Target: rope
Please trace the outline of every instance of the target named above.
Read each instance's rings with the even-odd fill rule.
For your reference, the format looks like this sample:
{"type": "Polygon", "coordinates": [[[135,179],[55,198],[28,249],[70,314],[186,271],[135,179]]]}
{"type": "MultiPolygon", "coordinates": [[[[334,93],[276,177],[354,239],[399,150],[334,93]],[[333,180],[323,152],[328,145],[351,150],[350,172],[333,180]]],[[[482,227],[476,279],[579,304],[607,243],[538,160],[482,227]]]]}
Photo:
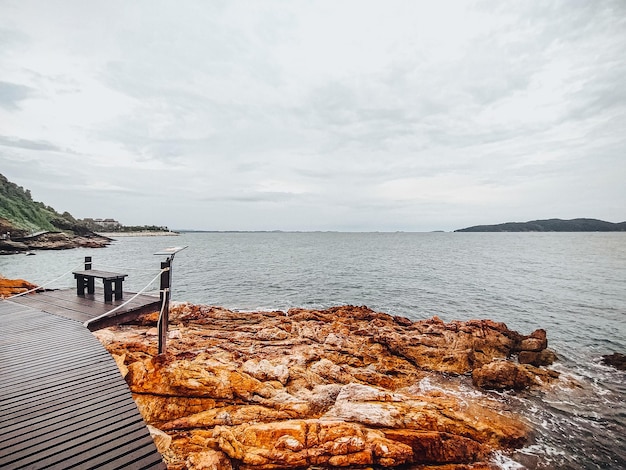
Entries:
{"type": "Polygon", "coordinates": [[[82,264],[79,265],[74,267],[69,270],[58,277],[42,285],[36,287],[32,289],[7,297],[1,300],[9,300],[38,290],[44,288],[44,287],[57,281],[73,271],[74,271],[83,266],[82,264]]]}
{"type": "Polygon", "coordinates": [[[91,323],[106,317],[125,306],[132,301],[146,290],[154,281],[160,277],[162,273],[169,270],[169,268],[165,268],[160,270],[158,274],[142,289],[128,300],[116,307],[102,314],[83,323],[86,328],[91,323]]]}
{"type": "Polygon", "coordinates": [[[170,289],[166,288],[161,291],[163,294],[162,298],[163,300],[157,323],[157,329],[160,333],[161,330],[162,316],[165,308],[167,296],[166,293],[170,289]]]}

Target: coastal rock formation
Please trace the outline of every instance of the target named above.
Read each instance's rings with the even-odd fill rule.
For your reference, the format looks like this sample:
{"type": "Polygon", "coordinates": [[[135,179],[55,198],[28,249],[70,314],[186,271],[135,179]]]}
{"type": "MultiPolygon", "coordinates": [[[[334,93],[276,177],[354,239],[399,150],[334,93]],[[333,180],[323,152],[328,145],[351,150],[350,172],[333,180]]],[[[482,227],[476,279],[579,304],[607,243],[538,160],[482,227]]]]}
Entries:
{"type": "Polygon", "coordinates": [[[495,450],[519,447],[527,441],[529,430],[526,424],[507,409],[506,405],[488,394],[475,392],[469,376],[473,374],[476,385],[497,388],[519,388],[541,385],[558,376],[543,368],[513,362],[514,355],[524,351],[541,353],[548,343],[541,329],[526,337],[508,329],[504,324],[486,320],[445,323],[437,318],[414,322],[409,319],[375,312],[365,307],[344,306],[323,310],[292,309],[287,312],[235,312],[220,308],[182,304],[171,309],[167,354],[158,355],[154,324],[156,314],[149,315],[138,325],[111,328],[94,332],[116,360],[147,423],[172,437],[163,453],[170,469],[248,469],[269,470],[299,467],[392,467],[408,465],[412,468],[458,470],[492,468],[489,455],[495,450]]]}
{"type": "Polygon", "coordinates": [[[9,240],[0,239],[0,253],[5,254],[24,252],[34,250],[61,250],[81,247],[86,248],[99,248],[107,246],[111,243],[111,239],[106,237],[95,234],[88,236],[69,235],[63,232],[45,232],[35,236],[16,238],[9,240]]]}
{"type": "Polygon", "coordinates": [[[99,236],[94,234],[88,237],[84,236],[71,235],[61,232],[49,232],[32,238],[21,240],[27,244],[29,250],[60,250],[80,247],[91,248],[98,248],[106,246],[112,242],[109,238],[99,236]]]}
{"type": "Polygon", "coordinates": [[[28,251],[28,245],[21,242],[3,239],[0,239],[0,254],[11,254],[28,251]]]}
{"type": "Polygon", "coordinates": [[[558,378],[559,374],[551,370],[541,369],[531,365],[524,365],[516,364],[510,361],[494,361],[472,371],[472,379],[475,386],[485,389],[491,389],[504,390],[509,389],[522,390],[533,385],[540,385],[551,382],[554,379],[558,378]]]}
{"type": "Polygon", "coordinates": [[[612,366],[619,370],[626,370],[626,355],[619,353],[615,353],[608,355],[602,355],[602,362],[607,365],[612,366]]]}
{"type": "Polygon", "coordinates": [[[9,279],[5,278],[0,275],[0,298],[6,298],[16,294],[18,294],[37,288],[38,286],[22,279],[9,279]]]}

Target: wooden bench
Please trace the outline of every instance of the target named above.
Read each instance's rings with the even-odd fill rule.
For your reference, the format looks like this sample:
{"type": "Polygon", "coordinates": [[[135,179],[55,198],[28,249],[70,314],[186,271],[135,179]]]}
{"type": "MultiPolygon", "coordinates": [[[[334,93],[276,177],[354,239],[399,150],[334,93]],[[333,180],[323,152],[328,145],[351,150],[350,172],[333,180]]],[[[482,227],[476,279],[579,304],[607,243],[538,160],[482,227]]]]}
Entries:
{"type": "Polygon", "coordinates": [[[77,296],[85,296],[85,287],[88,294],[94,294],[95,290],[94,282],[96,278],[102,279],[104,286],[104,294],[105,302],[111,302],[113,299],[113,293],[115,296],[115,300],[120,300],[123,296],[122,286],[123,280],[129,275],[117,273],[90,269],[89,270],[75,271],[73,273],[77,283],[77,296]]]}

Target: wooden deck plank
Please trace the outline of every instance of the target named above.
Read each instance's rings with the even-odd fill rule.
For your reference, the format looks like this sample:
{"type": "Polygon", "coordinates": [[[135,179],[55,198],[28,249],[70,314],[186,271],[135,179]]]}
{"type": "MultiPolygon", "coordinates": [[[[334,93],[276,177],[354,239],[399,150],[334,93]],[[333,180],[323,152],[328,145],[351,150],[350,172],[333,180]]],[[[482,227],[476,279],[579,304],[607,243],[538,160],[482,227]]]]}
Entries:
{"type": "MultiPolygon", "coordinates": [[[[144,442],[137,442],[143,437],[143,433],[136,430],[130,431],[126,427],[116,432],[103,434],[98,436],[93,437],[87,442],[80,443],[55,454],[50,455],[37,461],[38,465],[46,466],[62,464],[64,469],[68,469],[79,466],[82,468],[93,468],[98,466],[98,462],[103,463],[114,460],[117,452],[122,459],[126,453],[118,449],[124,447],[131,452],[136,450],[137,443],[141,446],[144,442]]],[[[145,443],[148,444],[147,439],[145,443]]]]}
{"type": "MultiPolygon", "coordinates": [[[[43,364],[40,369],[35,369],[35,372],[24,371],[23,375],[19,376],[19,370],[9,376],[5,377],[3,373],[3,382],[4,386],[3,395],[9,397],[12,393],[14,389],[19,389],[23,392],[27,392],[31,389],[35,389],[40,390],[39,380],[58,375],[62,377],[69,375],[66,371],[60,370],[56,371],[50,367],[46,368],[43,364]]],[[[88,357],[76,362],[75,366],[85,366],[91,371],[95,371],[100,369],[94,369],[95,362],[88,357]]]]}
{"type": "Polygon", "coordinates": [[[95,305],[82,305],[83,299],[77,298],[73,303],[62,298],[44,294],[40,294],[25,296],[18,300],[20,303],[45,312],[82,322],[86,321],[93,317],[104,313],[111,309],[106,309],[101,305],[97,304],[97,309],[95,305]]]}
{"type": "Polygon", "coordinates": [[[90,394],[97,393],[94,388],[106,388],[117,381],[117,377],[112,376],[105,376],[99,380],[95,380],[88,383],[82,387],[78,387],[67,389],[55,390],[56,393],[52,393],[37,395],[12,407],[3,407],[3,413],[7,413],[7,415],[0,416],[0,425],[19,418],[20,420],[29,415],[40,413],[42,411],[51,411],[53,407],[62,406],[79,398],[90,394]]]}
{"type": "MultiPolygon", "coordinates": [[[[3,308],[3,311],[8,315],[15,315],[20,314],[29,315],[33,318],[41,318],[37,315],[34,315],[31,309],[15,302],[7,302],[3,308]]],[[[10,317],[7,318],[10,320],[10,317]]]]}
{"type": "Polygon", "coordinates": [[[124,292],[123,299],[107,302],[103,301],[103,290],[98,287],[94,294],[88,294],[84,296],[77,296],[74,289],[67,289],[48,291],[26,295],[15,299],[17,303],[50,313],[54,315],[72,319],[83,323],[106,313],[130,300],[130,302],[111,314],[112,319],[107,319],[91,327],[91,330],[134,319],[132,315],[160,309],[160,298],[142,293],[133,299],[134,293],[130,292],[124,292]]]}
{"type": "MultiPolygon", "coordinates": [[[[103,354],[99,351],[87,347],[90,341],[90,338],[76,338],[76,341],[71,341],[71,338],[41,338],[33,339],[26,336],[17,345],[11,345],[12,355],[15,359],[13,365],[19,365],[22,360],[22,356],[31,353],[30,359],[36,359],[34,355],[47,351],[46,358],[49,355],[56,355],[72,353],[80,357],[80,353],[97,356],[103,354]]],[[[10,366],[4,363],[0,370],[8,369],[10,366]]],[[[48,329],[42,327],[40,331],[44,332],[48,329]]],[[[22,338],[22,335],[17,336],[22,338]]]]}
{"type": "Polygon", "coordinates": [[[46,299],[46,301],[60,305],[82,305],[80,306],[106,311],[129,301],[128,305],[132,307],[146,303],[154,302],[158,302],[159,297],[145,294],[140,294],[132,300],[136,293],[124,291],[124,298],[119,300],[113,300],[110,302],[105,302],[100,298],[104,294],[103,289],[98,287],[94,294],[87,294],[84,296],[77,296],[74,290],[63,289],[34,294],[22,297],[34,300],[38,298],[46,299]]]}
{"type": "MultiPolygon", "coordinates": [[[[87,364],[81,368],[68,371],[65,373],[53,374],[37,381],[37,386],[28,388],[21,383],[15,384],[11,389],[7,388],[3,388],[1,393],[2,401],[0,404],[0,411],[4,405],[9,406],[13,403],[21,401],[25,399],[30,399],[31,395],[36,396],[42,393],[47,393],[64,386],[71,387],[75,381],[81,381],[86,382],[86,378],[90,378],[93,369],[92,364],[87,364]]],[[[107,372],[111,373],[115,371],[102,370],[104,371],[95,371],[93,375],[107,372]]]]}
{"type": "MultiPolygon", "coordinates": [[[[129,462],[129,467],[138,469],[150,468],[150,465],[154,465],[154,455],[146,454],[143,447],[138,447],[138,448],[124,455],[124,460],[129,462]]],[[[110,461],[106,464],[112,466],[116,465],[116,461],[110,461]]],[[[125,465],[120,467],[114,467],[117,468],[130,468],[125,465]]]]}
{"type": "MultiPolygon", "coordinates": [[[[103,414],[108,413],[108,410],[103,411],[98,408],[91,408],[79,415],[71,416],[66,420],[56,419],[49,423],[43,422],[36,423],[32,426],[28,426],[15,430],[9,441],[0,448],[0,452],[5,449],[14,449],[12,454],[30,446],[37,442],[46,440],[56,435],[61,435],[75,430],[80,433],[85,428],[94,423],[97,425],[101,420],[99,415],[95,416],[91,411],[97,412],[99,411],[103,414]]],[[[131,418],[135,421],[142,418],[131,413],[133,409],[130,403],[120,405],[119,402],[113,401],[111,403],[116,404],[119,411],[117,415],[117,420],[123,420],[127,417],[131,418]]]]}
{"type": "Polygon", "coordinates": [[[56,448],[70,441],[74,447],[83,444],[87,443],[91,440],[100,439],[107,434],[118,431],[137,424],[137,417],[130,417],[126,416],[121,418],[118,416],[110,415],[105,418],[85,424],[79,428],[74,429],[66,427],[62,430],[55,433],[49,433],[42,436],[38,439],[29,439],[28,444],[20,448],[18,452],[13,453],[10,457],[13,461],[21,460],[21,464],[29,464],[29,461],[38,460],[46,451],[56,448]]]}
{"type": "Polygon", "coordinates": [[[37,432],[41,430],[43,434],[50,429],[54,430],[57,426],[62,427],[71,422],[78,423],[90,417],[94,411],[99,410],[103,405],[114,404],[119,406],[124,402],[123,398],[125,394],[125,390],[114,392],[107,390],[106,401],[101,395],[90,396],[79,401],[60,410],[58,409],[43,413],[25,420],[19,420],[4,426],[2,431],[5,440],[0,444],[0,450],[4,449],[13,445],[18,441],[22,435],[27,433],[30,436],[38,436],[37,432]]]}
{"type": "Polygon", "coordinates": [[[92,393],[100,387],[107,387],[112,386],[117,382],[118,378],[114,373],[110,372],[95,375],[79,383],[69,386],[65,383],[60,383],[55,387],[44,389],[37,388],[34,393],[24,393],[23,399],[7,400],[2,407],[2,411],[7,414],[0,416],[0,424],[9,418],[7,413],[16,414],[23,410],[28,413],[37,408],[40,403],[48,403],[53,400],[57,401],[64,400],[75,395],[85,395],[92,393]]]}
{"type": "MultiPolygon", "coordinates": [[[[46,349],[37,351],[38,357],[32,360],[32,368],[28,355],[17,356],[21,364],[3,367],[1,372],[6,385],[15,381],[26,380],[32,375],[36,375],[42,378],[58,372],[46,365],[46,357],[41,356],[46,353],[46,349]],[[29,363],[29,368],[24,370],[23,363],[29,363]]],[[[72,354],[65,351],[56,351],[48,356],[53,360],[72,362],[68,366],[72,368],[76,368],[86,363],[93,363],[107,360],[99,354],[87,353],[82,357],[76,358],[76,354],[72,354]]]]}
{"type": "Polygon", "coordinates": [[[99,468],[145,468],[166,469],[164,464],[154,445],[128,388],[111,356],[90,332],[78,321],[32,309],[26,305],[3,300],[0,304],[0,322],[3,326],[0,344],[0,467],[5,468],[99,468]]]}
{"type": "MultiPolygon", "coordinates": [[[[32,331],[48,326],[50,322],[45,322],[40,319],[36,320],[28,318],[22,318],[19,325],[15,325],[8,322],[3,323],[3,329],[10,326],[12,331],[11,336],[3,335],[0,339],[0,344],[8,344],[12,342],[21,342],[24,340],[19,335],[27,334],[32,331]]],[[[21,314],[17,312],[16,316],[21,316],[21,314]]]]}
{"type": "Polygon", "coordinates": [[[117,467],[126,462],[126,466],[120,468],[135,468],[130,463],[145,456],[144,446],[146,439],[145,437],[136,438],[136,436],[130,435],[123,435],[116,438],[116,440],[109,442],[108,445],[114,445],[121,442],[124,442],[128,439],[135,439],[132,444],[135,444],[135,448],[131,451],[114,457],[112,460],[109,455],[102,454],[94,457],[87,462],[90,466],[99,467],[105,464],[117,467]]]}
{"type": "MultiPolygon", "coordinates": [[[[10,374],[8,373],[3,373],[3,383],[8,392],[16,386],[26,390],[30,388],[29,384],[39,386],[36,384],[31,384],[33,380],[64,373],[64,371],[55,370],[48,366],[40,359],[33,366],[33,370],[27,369],[20,373],[19,369],[10,374]]],[[[78,367],[82,365],[92,366],[91,371],[97,363],[105,360],[98,356],[87,356],[76,360],[72,364],[73,367],[78,367]]],[[[72,356],[65,355],[60,357],[51,354],[52,360],[67,361],[72,360],[72,356]]]]}
{"type": "MultiPolygon", "coordinates": [[[[51,329],[54,330],[58,329],[58,325],[42,324],[24,331],[15,332],[11,331],[12,341],[0,343],[3,348],[10,349],[12,353],[29,351],[38,345],[52,347],[64,345],[68,347],[73,343],[71,336],[64,335],[62,336],[44,336],[45,332],[51,329]]],[[[3,329],[12,328],[12,326],[3,323],[3,329]]],[[[84,342],[85,338],[77,337],[76,341],[84,342]]]]}
{"type": "Polygon", "coordinates": [[[21,464],[28,464],[28,459],[35,455],[56,447],[70,440],[75,445],[82,443],[99,436],[128,426],[134,424],[138,421],[138,417],[126,416],[120,418],[118,414],[110,414],[106,416],[98,416],[99,419],[85,424],[79,428],[73,428],[66,426],[61,430],[54,433],[49,432],[40,436],[36,439],[30,435],[28,441],[21,446],[19,450],[13,453],[10,457],[13,461],[17,461],[22,460],[21,464]]]}
{"type": "Polygon", "coordinates": [[[63,372],[56,374],[49,374],[41,380],[17,381],[13,382],[10,387],[3,388],[2,393],[3,403],[7,405],[20,400],[20,397],[32,394],[38,395],[55,389],[67,383],[73,383],[73,381],[83,381],[83,378],[91,377],[91,372],[101,374],[100,370],[94,370],[93,364],[87,363],[80,369],[63,372]]]}
{"type": "Polygon", "coordinates": [[[70,338],[52,339],[39,340],[27,340],[21,341],[20,344],[12,347],[13,352],[12,356],[16,361],[12,364],[1,364],[0,371],[10,370],[11,367],[20,366],[25,357],[30,364],[36,364],[38,357],[37,355],[43,352],[48,352],[40,359],[44,361],[46,357],[60,356],[65,355],[81,356],[81,354],[97,357],[103,354],[99,351],[87,348],[90,338],[77,338],[74,343],[70,338]]]}
{"type": "MultiPolygon", "coordinates": [[[[151,454],[146,454],[133,461],[128,462],[127,464],[125,463],[120,466],[114,466],[115,470],[119,470],[131,468],[138,470],[147,470],[151,468],[156,464],[155,460],[155,456],[151,454]]],[[[116,465],[116,462],[111,462],[110,465],[116,465]]],[[[126,459],[131,456],[125,456],[126,459]]]]}

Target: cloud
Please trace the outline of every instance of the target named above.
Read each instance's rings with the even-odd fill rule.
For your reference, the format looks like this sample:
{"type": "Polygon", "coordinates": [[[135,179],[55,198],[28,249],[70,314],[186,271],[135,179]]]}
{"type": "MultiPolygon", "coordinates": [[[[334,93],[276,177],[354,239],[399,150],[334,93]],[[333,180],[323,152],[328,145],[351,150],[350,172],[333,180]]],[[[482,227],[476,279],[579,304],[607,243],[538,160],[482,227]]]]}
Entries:
{"type": "Polygon", "coordinates": [[[34,90],[27,86],[1,81],[0,82],[0,106],[8,110],[16,110],[19,108],[18,104],[29,97],[34,90]]]}
{"type": "Polygon", "coordinates": [[[296,200],[298,197],[296,194],[288,192],[281,192],[259,191],[253,192],[247,191],[249,192],[235,193],[227,195],[213,196],[202,198],[203,201],[220,202],[249,203],[283,203],[296,200]]]}
{"type": "Polygon", "coordinates": [[[2,136],[0,134],[0,146],[20,148],[21,149],[43,151],[62,151],[63,149],[51,143],[46,141],[36,140],[31,140],[12,137],[2,136]]]}
{"type": "Polygon", "coordinates": [[[25,1],[4,3],[0,10],[0,73],[0,118],[3,123],[3,170],[15,172],[20,159],[27,159],[44,173],[64,170],[62,193],[43,177],[32,181],[60,200],[56,205],[88,211],[88,205],[76,202],[75,192],[90,186],[109,205],[106,216],[149,217],[142,205],[149,199],[164,207],[171,202],[181,226],[225,223],[230,228],[255,229],[253,224],[333,228],[409,229],[426,228],[430,219],[436,228],[457,228],[466,217],[495,219],[544,210],[540,202],[561,194],[551,211],[570,213],[583,206],[580,194],[587,194],[605,218],[626,204],[626,192],[614,177],[625,172],[626,87],[622,83],[626,71],[625,3],[610,0],[601,4],[544,2],[504,3],[496,1],[426,3],[407,1],[278,2],[188,2],[184,4],[114,1],[89,5],[71,0],[62,6],[25,1]],[[170,187],[169,200],[156,191],[166,187],[170,187]]]}

